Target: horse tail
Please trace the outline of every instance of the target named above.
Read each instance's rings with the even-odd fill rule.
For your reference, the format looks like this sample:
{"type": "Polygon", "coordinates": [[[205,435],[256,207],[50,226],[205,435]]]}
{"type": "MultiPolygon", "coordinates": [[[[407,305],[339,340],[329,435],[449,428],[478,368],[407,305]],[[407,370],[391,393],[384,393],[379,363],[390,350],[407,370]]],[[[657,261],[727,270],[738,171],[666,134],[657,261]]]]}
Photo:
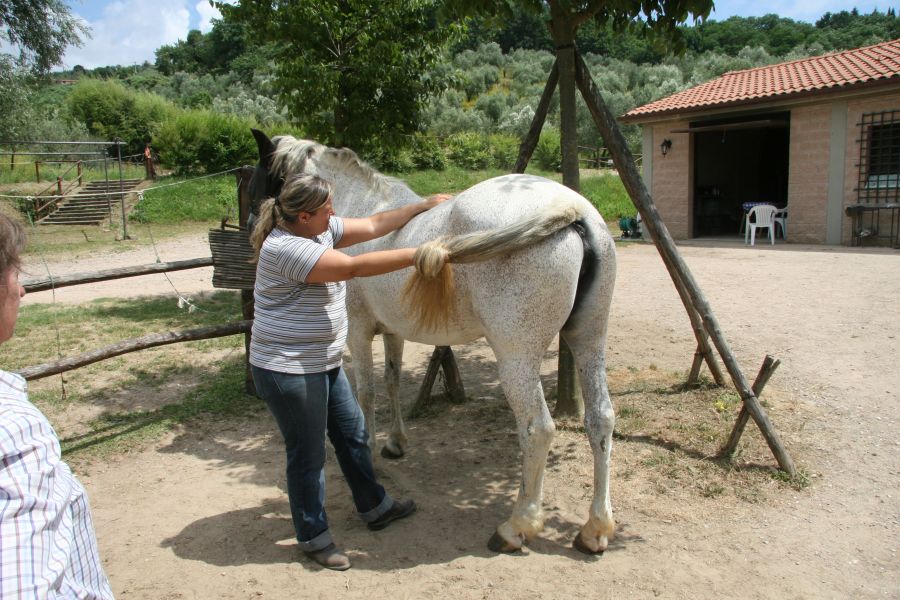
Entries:
{"type": "Polygon", "coordinates": [[[415,270],[406,283],[403,294],[404,301],[413,314],[418,329],[435,331],[439,328],[446,329],[454,309],[455,285],[451,263],[464,263],[479,262],[528,247],[570,225],[581,217],[581,211],[574,199],[560,196],[554,199],[548,207],[540,212],[517,220],[507,225],[489,230],[454,236],[445,236],[419,246],[414,256],[415,270]]]}

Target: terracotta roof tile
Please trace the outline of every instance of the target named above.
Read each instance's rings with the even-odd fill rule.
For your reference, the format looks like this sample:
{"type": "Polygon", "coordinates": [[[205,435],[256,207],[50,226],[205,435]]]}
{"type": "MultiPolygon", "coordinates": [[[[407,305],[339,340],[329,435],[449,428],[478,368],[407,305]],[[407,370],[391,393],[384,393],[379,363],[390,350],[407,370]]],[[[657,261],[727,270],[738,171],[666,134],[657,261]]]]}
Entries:
{"type": "Polygon", "coordinates": [[[710,81],[636,108],[625,114],[623,118],[628,121],[639,120],[643,117],[660,115],[672,112],[697,110],[702,108],[745,103],[827,89],[847,88],[875,80],[900,79],[900,39],[867,47],[752,69],[730,72],[710,81]]]}

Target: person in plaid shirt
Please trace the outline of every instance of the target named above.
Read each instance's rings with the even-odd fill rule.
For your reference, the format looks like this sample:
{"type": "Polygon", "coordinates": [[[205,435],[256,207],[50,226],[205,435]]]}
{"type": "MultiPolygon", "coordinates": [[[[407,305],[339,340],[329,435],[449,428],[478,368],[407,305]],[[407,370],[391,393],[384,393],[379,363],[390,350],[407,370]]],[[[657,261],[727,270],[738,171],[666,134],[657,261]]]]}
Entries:
{"type": "MultiPolygon", "coordinates": [[[[43,414],[28,400],[25,380],[18,375],[0,370],[0,596],[3,600],[62,599],[105,600],[114,597],[101,565],[86,492],[61,458],[60,446],[55,432],[43,414]]],[[[0,345],[11,338],[18,315],[19,302],[25,291],[18,282],[20,255],[25,243],[25,233],[21,224],[0,213],[0,345]]]]}

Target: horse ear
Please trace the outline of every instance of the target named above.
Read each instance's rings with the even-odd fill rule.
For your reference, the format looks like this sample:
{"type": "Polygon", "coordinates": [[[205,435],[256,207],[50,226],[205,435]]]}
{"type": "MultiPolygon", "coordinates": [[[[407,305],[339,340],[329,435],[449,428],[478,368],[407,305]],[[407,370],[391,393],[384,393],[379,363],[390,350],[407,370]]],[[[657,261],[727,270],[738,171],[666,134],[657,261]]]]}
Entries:
{"type": "Polygon", "coordinates": [[[257,143],[261,163],[268,168],[270,164],[271,155],[275,152],[275,146],[266,134],[256,129],[250,129],[257,143]]]}

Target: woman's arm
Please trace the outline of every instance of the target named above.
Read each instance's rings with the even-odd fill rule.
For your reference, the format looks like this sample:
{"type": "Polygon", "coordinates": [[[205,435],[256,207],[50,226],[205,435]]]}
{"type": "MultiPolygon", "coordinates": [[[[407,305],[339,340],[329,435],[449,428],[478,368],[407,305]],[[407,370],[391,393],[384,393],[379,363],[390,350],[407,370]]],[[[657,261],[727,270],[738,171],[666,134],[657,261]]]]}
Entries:
{"type": "Polygon", "coordinates": [[[306,283],[321,283],[343,281],[358,277],[365,277],[379,275],[412,266],[416,248],[403,248],[399,249],[371,252],[355,256],[349,256],[335,250],[329,249],[322,254],[306,278],[306,283]]]}
{"type": "Polygon", "coordinates": [[[427,198],[421,202],[408,205],[394,210],[386,211],[364,218],[342,218],[344,229],[342,238],[334,247],[342,248],[378,238],[402,227],[415,216],[453,197],[447,194],[437,194],[427,198]]]}

